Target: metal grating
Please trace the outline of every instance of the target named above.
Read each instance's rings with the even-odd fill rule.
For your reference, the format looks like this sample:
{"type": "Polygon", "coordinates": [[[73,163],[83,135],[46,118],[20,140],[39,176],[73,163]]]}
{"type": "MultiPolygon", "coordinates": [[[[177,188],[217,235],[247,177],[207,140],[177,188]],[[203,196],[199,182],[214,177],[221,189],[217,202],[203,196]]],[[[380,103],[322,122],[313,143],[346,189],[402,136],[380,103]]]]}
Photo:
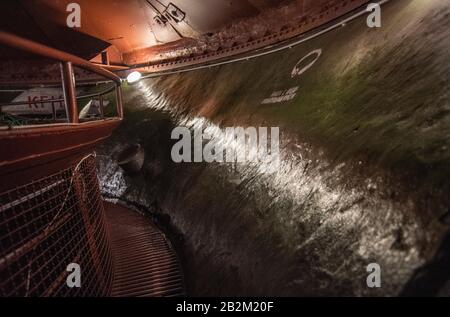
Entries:
{"type": "Polygon", "coordinates": [[[90,155],[80,160],[78,164],[51,176],[30,183],[0,194],[0,296],[105,296],[110,294],[113,277],[112,257],[104,215],[104,209],[97,178],[94,155],[90,155]],[[70,263],[80,264],[82,284],[80,288],[71,288],[67,286],[66,279],[69,273],[65,270],[70,263]]]}
{"type": "Polygon", "coordinates": [[[181,296],[185,295],[184,279],[178,257],[163,233],[147,219],[135,212],[120,206],[105,202],[107,219],[110,229],[115,271],[115,276],[112,293],[113,296],[142,297],[154,297],[181,296]]]}
{"type": "Polygon", "coordinates": [[[55,296],[66,297],[83,296],[180,296],[185,295],[184,280],[178,257],[163,233],[144,217],[126,208],[103,202],[98,184],[94,155],[88,155],[77,164],[63,171],[0,194],[0,297],[55,296]],[[69,273],[66,269],[70,263],[78,263],[81,269],[81,287],[68,288],[66,281],[69,273]],[[105,216],[105,205],[108,209],[105,216]]]}

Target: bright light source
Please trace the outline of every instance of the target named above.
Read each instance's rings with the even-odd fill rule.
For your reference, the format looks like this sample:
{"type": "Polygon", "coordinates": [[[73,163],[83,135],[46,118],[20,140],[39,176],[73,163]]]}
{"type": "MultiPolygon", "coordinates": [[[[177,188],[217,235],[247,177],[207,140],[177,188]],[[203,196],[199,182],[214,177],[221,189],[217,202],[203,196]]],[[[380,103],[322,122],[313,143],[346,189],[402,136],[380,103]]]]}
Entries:
{"type": "Polygon", "coordinates": [[[142,75],[140,72],[136,71],[135,71],[131,73],[127,76],[127,79],[128,83],[133,83],[137,82],[141,79],[142,75]]]}

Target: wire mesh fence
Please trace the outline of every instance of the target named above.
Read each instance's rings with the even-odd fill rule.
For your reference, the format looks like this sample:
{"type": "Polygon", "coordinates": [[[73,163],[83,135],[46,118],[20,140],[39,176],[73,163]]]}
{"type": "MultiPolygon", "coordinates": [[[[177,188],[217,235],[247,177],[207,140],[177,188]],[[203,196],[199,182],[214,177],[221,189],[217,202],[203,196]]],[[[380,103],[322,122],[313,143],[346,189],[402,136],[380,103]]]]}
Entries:
{"type": "Polygon", "coordinates": [[[97,178],[94,155],[85,156],[78,164],[56,174],[32,182],[0,194],[0,296],[108,296],[111,291],[113,277],[112,256],[106,225],[103,204],[97,178]],[[71,272],[67,271],[67,266],[73,262],[80,266],[81,287],[68,287],[67,278],[71,272]]]}

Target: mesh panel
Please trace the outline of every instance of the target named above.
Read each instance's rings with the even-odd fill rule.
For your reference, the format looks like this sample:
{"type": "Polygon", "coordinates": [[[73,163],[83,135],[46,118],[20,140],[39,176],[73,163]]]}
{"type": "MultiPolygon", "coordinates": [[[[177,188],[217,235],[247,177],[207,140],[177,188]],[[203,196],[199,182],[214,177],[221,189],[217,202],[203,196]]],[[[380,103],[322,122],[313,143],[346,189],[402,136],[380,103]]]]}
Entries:
{"type": "Polygon", "coordinates": [[[81,160],[78,164],[56,174],[0,194],[0,296],[106,296],[110,294],[113,275],[111,251],[107,235],[103,204],[98,184],[94,156],[90,155],[81,160]],[[81,287],[69,288],[65,281],[70,273],[65,270],[70,263],[78,263],[81,268],[81,287]]]}

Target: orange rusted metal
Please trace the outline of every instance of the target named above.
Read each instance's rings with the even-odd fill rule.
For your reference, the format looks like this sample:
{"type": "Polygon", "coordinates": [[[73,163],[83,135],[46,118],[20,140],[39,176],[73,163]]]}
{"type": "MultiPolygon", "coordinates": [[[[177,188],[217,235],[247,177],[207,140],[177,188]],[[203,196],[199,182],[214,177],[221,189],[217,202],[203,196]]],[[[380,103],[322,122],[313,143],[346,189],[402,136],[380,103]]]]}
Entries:
{"type": "Polygon", "coordinates": [[[185,284],[180,262],[171,244],[164,234],[147,219],[137,213],[119,205],[105,202],[106,216],[108,224],[112,246],[113,261],[115,270],[111,296],[131,296],[135,297],[148,296],[162,297],[167,296],[185,296],[185,284]]]}
{"type": "Polygon", "coordinates": [[[112,132],[120,123],[121,119],[110,119],[100,121],[88,122],[76,125],[68,124],[59,124],[18,128],[11,130],[0,130],[0,164],[0,177],[9,181],[0,182],[0,191],[28,181],[40,176],[44,176],[61,168],[70,161],[91,151],[100,143],[110,136],[112,132]]]}

